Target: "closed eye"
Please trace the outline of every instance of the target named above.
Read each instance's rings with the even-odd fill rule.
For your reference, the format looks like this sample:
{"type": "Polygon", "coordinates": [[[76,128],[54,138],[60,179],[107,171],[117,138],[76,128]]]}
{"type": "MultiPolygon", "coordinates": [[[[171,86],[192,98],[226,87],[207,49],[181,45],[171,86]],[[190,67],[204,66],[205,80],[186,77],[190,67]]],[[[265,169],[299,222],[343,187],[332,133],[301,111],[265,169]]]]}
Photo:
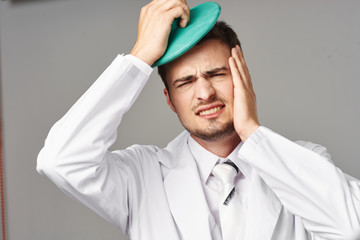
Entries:
{"type": "Polygon", "coordinates": [[[227,74],[223,73],[215,73],[217,74],[213,74],[209,76],[209,78],[213,78],[225,76],[227,74]]]}
{"type": "Polygon", "coordinates": [[[192,81],[188,81],[184,82],[178,85],[177,88],[184,86],[188,84],[192,83],[192,81]]]}

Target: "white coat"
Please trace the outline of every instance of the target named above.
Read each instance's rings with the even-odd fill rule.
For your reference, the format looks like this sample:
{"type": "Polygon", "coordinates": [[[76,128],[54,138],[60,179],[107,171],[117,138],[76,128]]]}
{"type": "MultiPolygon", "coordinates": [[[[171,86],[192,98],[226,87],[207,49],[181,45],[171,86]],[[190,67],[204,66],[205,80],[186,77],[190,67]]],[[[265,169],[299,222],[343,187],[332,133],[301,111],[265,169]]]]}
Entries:
{"type": "MultiPolygon", "coordinates": [[[[187,144],[189,133],[183,132],[163,149],[153,146],[145,146],[135,145],[123,150],[110,152],[108,150],[115,140],[117,128],[124,114],[130,107],[140,93],[151,72],[150,68],[131,56],[118,56],[108,68],[62,119],[53,126],[38,157],[37,170],[50,179],[61,189],[72,197],[80,201],[106,219],[119,227],[133,239],[140,240],[170,240],[183,239],[188,240],[213,239],[215,222],[206,202],[196,165],[187,144]]],[[[238,154],[241,163],[239,167],[245,177],[251,180],[244,221],[239,224],[240,239],[252,240],[269,239],[294,239],[299,240],[314,239],[349,239],[360,227],[360,181],[345,174],[331,163],[330,156],[324,147],[306,142],[295,143],[261,126],[242,146],[238,154]]]]}

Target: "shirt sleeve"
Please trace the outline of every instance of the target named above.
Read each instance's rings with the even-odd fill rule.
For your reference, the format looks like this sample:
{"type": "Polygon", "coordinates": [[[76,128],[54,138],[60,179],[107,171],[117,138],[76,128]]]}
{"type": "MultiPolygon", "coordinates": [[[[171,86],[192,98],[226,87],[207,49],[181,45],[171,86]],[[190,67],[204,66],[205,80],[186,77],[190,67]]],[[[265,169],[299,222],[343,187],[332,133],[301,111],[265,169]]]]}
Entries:
{"type": "Polygon", "coordinates": [[[273,191],[287,210],[293,214],[302,218],[305,227],[312,239],[349,239],[360,227],[360,181],[344,173],[331,162],[330,156],[325,147],[308,142],[301,142],[295,143],[264,127],[261,127],[250,136],[239,151],[239,157],[249,166],[255,169],[260,176],[273,191]]]}
{"type": "Polygon", "coordinates": [[[135,148],[130,148],[117,152],[108,152],[109,147],[114,143],[116,138],[117,128],[121,121],[123,116],[134,103],[147,81],[152,69],[140,60],[132,56],[118,55],[110,65],[86,92],[58,122],[51,128],[44,145],[38,156],[37,163],[37,171],[51,180],[62,190],[73,198],[78,200],[127,233],[130,217],[134,216],[132,209],[138,209],[139,205],[129,209],[129,201],[133,205],[140,202],[143,192],[141,174],[136,174],[139,151],[135,148]]]}

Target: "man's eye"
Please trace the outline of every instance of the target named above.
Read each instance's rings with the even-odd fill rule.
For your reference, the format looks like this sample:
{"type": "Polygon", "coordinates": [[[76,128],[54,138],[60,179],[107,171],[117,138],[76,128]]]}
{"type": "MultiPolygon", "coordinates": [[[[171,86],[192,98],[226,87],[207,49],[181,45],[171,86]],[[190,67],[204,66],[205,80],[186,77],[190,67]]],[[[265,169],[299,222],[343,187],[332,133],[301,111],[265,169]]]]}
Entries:
{"type": "Polygon", "coordinates": [[[182,82],[184,83],[180,84],[177,86],[178,88],[186,85],[192,82],[190,81],[185,81],[187,82],[182,82]]]}
{"type": "Polygon", "coordinates": [[[220,73],[212,75],[212,77],[220,76],[224,76],[226,74],[222,73],[220,73]]]}

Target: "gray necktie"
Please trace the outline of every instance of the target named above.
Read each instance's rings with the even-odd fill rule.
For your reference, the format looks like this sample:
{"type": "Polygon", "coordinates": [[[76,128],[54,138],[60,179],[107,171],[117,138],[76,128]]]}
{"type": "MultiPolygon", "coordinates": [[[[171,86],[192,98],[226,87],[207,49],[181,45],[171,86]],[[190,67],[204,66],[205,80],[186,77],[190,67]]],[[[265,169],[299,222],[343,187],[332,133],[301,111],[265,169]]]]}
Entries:
{"type": "Polygon", "coordinates": [[[237,237],[240,224],[239,220],[240,220],[241,203],[240,202],[235,191],[234,183],[234,179],[237,174],[239,170],[235,164],[232,161],[228,160],[223,163],[216,165],[213,169],[212,173],[217,179],[221,181],[222,185],[222,190],[220,194],[219,209],[220,222],[222,231],[223,240],[233,240],[237,237]]]}

